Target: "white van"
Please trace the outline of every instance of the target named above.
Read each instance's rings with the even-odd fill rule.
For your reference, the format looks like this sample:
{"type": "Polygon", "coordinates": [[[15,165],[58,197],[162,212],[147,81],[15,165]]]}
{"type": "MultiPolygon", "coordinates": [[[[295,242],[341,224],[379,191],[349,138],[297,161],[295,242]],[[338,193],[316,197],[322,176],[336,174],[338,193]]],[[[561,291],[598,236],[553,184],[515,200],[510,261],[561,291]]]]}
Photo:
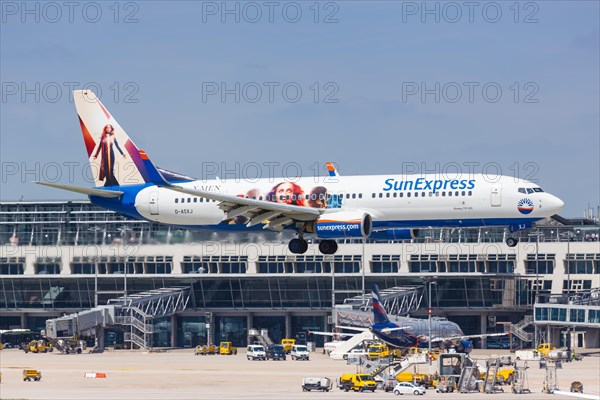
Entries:
{"type": "Polygon", "coordinates": [[[291,356],[292,360],[309,360],[309,354],[308,349],[306,345],[294,345],[292,348],[291,352],[291,356]]]}
{"type": "Polygon", "coordinates": [[[266,354],[264,346],[260,345],[248,345],[247,348],[247,359],[250,360],[266,360],[266,354]]]}

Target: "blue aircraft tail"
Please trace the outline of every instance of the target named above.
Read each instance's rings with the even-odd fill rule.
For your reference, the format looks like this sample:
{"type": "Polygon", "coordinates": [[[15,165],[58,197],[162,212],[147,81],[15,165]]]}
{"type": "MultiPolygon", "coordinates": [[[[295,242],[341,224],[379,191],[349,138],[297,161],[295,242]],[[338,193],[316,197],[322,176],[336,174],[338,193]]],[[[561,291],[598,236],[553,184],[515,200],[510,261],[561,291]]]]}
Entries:
{"type": "Polygon", "coordinates": [[[374,284],[372,290],[373,290],[372,305],[374,317],[374,322],[373,320],[374,325],[389,324],[390,322],[387,314],[381,303],[381,297],[378,288],[376,284],[374,284]]]}

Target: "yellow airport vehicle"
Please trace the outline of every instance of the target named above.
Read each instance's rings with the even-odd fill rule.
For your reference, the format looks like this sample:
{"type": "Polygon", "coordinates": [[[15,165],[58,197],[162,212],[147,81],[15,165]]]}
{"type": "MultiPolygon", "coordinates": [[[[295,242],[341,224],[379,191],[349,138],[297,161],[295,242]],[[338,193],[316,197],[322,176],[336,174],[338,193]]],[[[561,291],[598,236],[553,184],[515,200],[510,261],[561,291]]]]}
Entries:
{"type": "Polygon", "coordinates": [[[27,344],[23,346],[23,349],[26,353],[30,352],[35,353],[46,353],[48,350],[46,345],[44,341],[40,340],[32,340],[27,344]]]}
{"type": "Polygon", "coordinates": [[[541,343],[536,347],[536,351],[541,355],[545,357],[549,355],[547,354],[552,350],[556,350],[556,347],[549,343],[541,343]]]}
{"type": "Polygon", "coordinates": [[[286,353],[289,354],[292,348],[296,343],[296,340],[292,338],[283,338],[281,341],[281,345],[283,346],[286,353]]]}
{"type": "Polygon", "coordinates": [[[222,355],[236,355],[237,353],[237,348],[232,345],[232,342],[220,342],[219,347],[219,354],[222,355]]]}
{"type": "Polygon", "coordinates": [[[206,355],[208,351],[208,349],[206,345],[199,345],[195,347],[194,355],[206,355]]]}
{"type": "Polygon", "coordinates": [[[436,387],[438,382],[434,379],[432,375],[428,374],[414,373],[406,371],[396,374],[396,380],[399,382],[409,382],[421,385],[425,387],[436,387]]]}
{"type": "Polygon", "coordinates": [[[370,344],[367,349],[368,358],[372,360],[376,359],[388,357],[390,356],[390,350],[388,346],[382,343],[378,343],[376,342],[370,344]]]}
{"type": "Polygon", "coordinates": [[[27,370],[23,370],[23,381],[40,381],[42,377],[41,371],[35,370],[25,369],[27,370]]]}
{"type": "Polygon", "coordinates": [[[372,392],[374,392],[377,386],[377,384],[371,375],[365,374],[349,374],[344,374],[340,377],[338,386],[341,390],[348,391],[352,390],[354,391],[361,392],[369,390],[372,392]]]}

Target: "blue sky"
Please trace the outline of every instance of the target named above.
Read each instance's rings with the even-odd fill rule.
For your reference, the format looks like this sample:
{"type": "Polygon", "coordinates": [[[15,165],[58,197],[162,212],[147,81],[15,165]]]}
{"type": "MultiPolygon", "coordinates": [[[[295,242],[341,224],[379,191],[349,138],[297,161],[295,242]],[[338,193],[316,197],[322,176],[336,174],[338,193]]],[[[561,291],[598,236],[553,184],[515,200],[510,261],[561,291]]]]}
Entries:
{"type": "Polygon", "coordinates": [[[272,18],[264,2],[119,2],[118,16],[113,2],[76,2],[72,15],[59,1],[60,17],[48,3],[28,2],[29,14],[20,2],[2,2],[2,23],[0,29],[0,67],[2,91],[0,118],[2,177],[1,199],[61,199],[77,197],[29,183],[38,179],[84,184],[85,151],[68,87],[97,83],[104,103],[140,148],[145,148],[157,165],[201,178],[208,165],[224,170],[243,172],[245,163],[280,163],[274,170],[277,176],[296,170],[283,168],[291,162],[301,167],[304,174],[314,174],[314,168],[331,159],[345,175],[399,173],[417,163],[429,170],[452,163],[478,163],[475,172],[499,165],[503,174],[537,179],[543,188],[566,200],[565,216],[581,216],[586,206],[600,204],[599,2],[591,1],[498,2],[474,2],[472,16],[462,2],[426,2],[428,8],[439,12],[425,13],[423,2],[273,2],[272,18]],[[239,82],[239,103],[231,93],[221,99],[220,88],[234,89],[239,82]],[[240,10],[237,15],[224,13],[224,7],[240,10]],[[260,8],[262,16],[252,22],[260,8]],[[275,88],[270,102],[269,87],[275,88]],[[220,93],[206,92],[217,87],[220,93]],[[431,90],[423,98],[422,89],[431,90]]]}

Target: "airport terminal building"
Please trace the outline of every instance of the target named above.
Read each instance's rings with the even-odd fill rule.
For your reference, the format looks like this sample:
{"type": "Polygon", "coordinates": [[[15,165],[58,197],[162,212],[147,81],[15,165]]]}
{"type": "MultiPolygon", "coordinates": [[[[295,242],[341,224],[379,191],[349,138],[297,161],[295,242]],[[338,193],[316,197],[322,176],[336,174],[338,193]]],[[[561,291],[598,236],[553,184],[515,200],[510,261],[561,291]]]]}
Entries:
{"type": "MultiPolygon", "coordinates": [[[[44,202],[0,202],[0,329],[25,328],[43,330],[47,319],[142,296],[153,296],[166,300],[153,300],[158,307],[173,307],[172,301],[186,305],[170,315],[154,314],[150,346],[156,347],[190,347],[210,341],[231,340],[238,346],[246,345],[250,328],[267,329],[274,340],[312,330],[331,330],[333,306],[368,298],[374,283],[383,289],[395,288],[402,293],[399,301],[410,303],[408,307],[398,306],[412,316],[426,317],[430,294],[432,314],[458,322],[465,334],[504,332],[504,323],[512,323],[517,337],[530,335],[531,342],[551,341],[557,345],[565,345],[567,334],[574,347],[600,347],[600,226],[589,221],[574,221],[579,224],[566,226],[554,220],[521,235],[519,245],[510,249],[504,242],[504,231],[498,228],[421,230],[419,238],[411,241],[365,242],[358,240],[340,241],[338,253],[329,256],[320,254],[313,244],[304,255],[291,254],[287,247],[288,233],[234,234],[183,230],[153,223],[130,220],[84,201],[48,201],[44,202]]],[[[109,334],[118,342],[127,336],[117,329],[109,334]]],[[[321,345],[323,337],[310,338],[321,345]]]]}

